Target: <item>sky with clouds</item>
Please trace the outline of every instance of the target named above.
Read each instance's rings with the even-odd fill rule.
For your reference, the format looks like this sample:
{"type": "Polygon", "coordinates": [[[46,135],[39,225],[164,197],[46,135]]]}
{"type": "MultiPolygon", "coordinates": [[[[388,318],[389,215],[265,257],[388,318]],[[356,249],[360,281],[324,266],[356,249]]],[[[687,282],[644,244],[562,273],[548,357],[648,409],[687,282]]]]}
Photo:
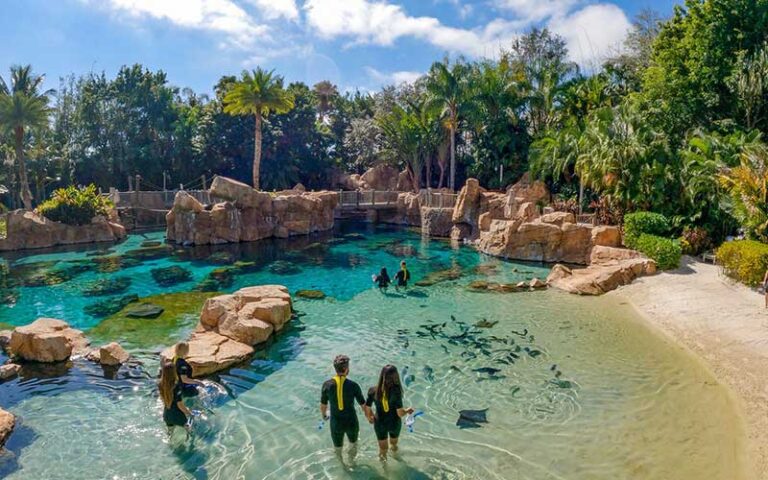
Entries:
{"type": "Polygon", "coordinates": [[[338,0],[5,0],[0,18],[0,66],[5,72],[10,65],[31,63],[37,72],[47,74],[48,87],[56,87],[59,76],[104,71],[112,77],[121,65],[137,63],[166,71],[172,84],[209,94],[219,77],[259,65],[277,71],[289,81],[299,80],[311,84],[324,79],[332,80],[343,90],[372,90],[386,84],[412,80],[427,70],[433,61],[447,55],[471,58],[492,57],[521,33],[535,26],[546,26],[566,39],[572,59],[586,68],[593,67],[623,39],[635,14],[648,7],[667,17],[672,11],[675,0],[338,0]]]}

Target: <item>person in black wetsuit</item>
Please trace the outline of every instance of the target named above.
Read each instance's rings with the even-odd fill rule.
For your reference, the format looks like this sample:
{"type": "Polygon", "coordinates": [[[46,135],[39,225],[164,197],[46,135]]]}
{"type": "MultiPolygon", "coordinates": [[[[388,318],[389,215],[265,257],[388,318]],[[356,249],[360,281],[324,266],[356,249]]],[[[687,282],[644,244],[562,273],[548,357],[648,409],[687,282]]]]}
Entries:
{"type": "Polygon", "coordinates": [[[201,382],[192,378],[193,371],[191,366],[185,359],[189,352],[189,344],[183,341],[176,344],[174,357],[172,362],[179,382],[182,394],[185,397],[198,396],[198,387],[205,385],[201,382]]]}
{"type": "Polygon", "coordinates": [[[356,401],[365,413],[365,401],[360,386],[355,382],[346,378],[349,374],[349,357],[340,355],[335,358],[333,363],[336,375],[332,378],[323,383],[321,392],[320,411],[324,420],[330,419],[330,428],[332,440],[337,457],[343,464],[342,451],[345,434],[350,442],[349,455],[349,462],[353,463],[357,452],[357,442],[359,434],[359,425],[355,405],[356,401]],[[330,416],[328,411],[330,406],[330,416]]]}
{"type": "Polygon", "coordinates": [[[395,287],[397,291],[401,287],[406,288],[408,283],[410,279],[410,273],[407,268],[405,261],[401,261],[400,265],[400,269],[395,276],[395,280],[396,282],[395,287]]]}
{"type": "Polygon", "coordinates": [[[163,420],[168,427],[180,426],[188,429],[188,419],[191,415],[191,413],[184,403],[182,396],[182,387],[177,377],[175,365],[171,362],[164,361],[162,365],[158,387],[160,396],[162,400],[164,408],[163,413],[163,420]]]}
{"type": "Polygon", "coordinates": [[[393,453],[397,453],[399,436],[402,426],[402,416],[413,413],[414,409],[410,407],[404,409],[402,388],[398,371],[394,365],[385,365],[382,370],[377,385],[369,389],[365,410],[368,421],[373,424],[379,447],[379,456],[381,461],[386,461],[388,451],[390,447],[393,453]],[[375,415],[373,410],[375,404],[375,415]]]}
{"type": "Polygon", "coordinates": [[[379,275],[375,275],[373,279],[378,286],[380,290],[385,290],[390,286],[391,280],[385,267],[382,267],[379,275]]]}

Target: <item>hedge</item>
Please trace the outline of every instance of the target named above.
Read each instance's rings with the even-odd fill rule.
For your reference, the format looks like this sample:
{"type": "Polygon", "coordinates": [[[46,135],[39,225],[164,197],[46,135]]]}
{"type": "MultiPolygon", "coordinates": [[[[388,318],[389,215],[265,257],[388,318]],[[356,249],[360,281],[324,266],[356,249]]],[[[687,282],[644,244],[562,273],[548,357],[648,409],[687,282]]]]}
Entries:
{"type": "Polygon", "coordinates": [[[716,254],[717,262],[723,267],[726,274],[750,286],[756,286],[761,285],[765,271],[768,267],[768,244],[752,240],[738,240],[724,243],[717,249],[716,254]]]}
{"type": "Polygon", "coordinates": [[[633,212],[625,215],[623,228],[624,242],[629,248],[638,249],[638,242],[642,234],[648,234],[656,236],[665,236],[671,229],[670,223],[664,215],[651,212],[633,212]]]}
{"type": "Polygon", "coordinates": [[[94,184],[87,187],[79,188],[73,186],[57,189],[49,199],[39,205],[36,209],[37,213],[53,221],[57,221],[70,225],[84,225],[90,223],[93,217],[99,215],[107,215],[113,206],[112,202],[98,194],[94,184]]]}
{"type": "Polygon", "coordinates": [[[655,261],[659,269],[663,270],[674,269],[679,267],[682,250],[679,241],[645,233],[640,235],[638,239],[635,243],[635,248],[639,251],[655,261]]]}

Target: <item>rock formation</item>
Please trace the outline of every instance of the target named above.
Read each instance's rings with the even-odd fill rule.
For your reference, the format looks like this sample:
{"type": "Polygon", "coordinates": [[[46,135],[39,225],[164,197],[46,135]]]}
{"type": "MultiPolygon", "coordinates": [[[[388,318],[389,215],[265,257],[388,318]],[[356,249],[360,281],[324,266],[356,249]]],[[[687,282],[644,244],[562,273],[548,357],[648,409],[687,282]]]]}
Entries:
{"type": "MultiPolygon", "coordinates": [[[[290,295],[285,287],[276,285],[265,285],[241,289],[230,295],[222,295],[209,298],[202,308],[199,324],[189,339],[190,353],[186,359],[192,367],[194,376],[206,375],[229,367],[244,360],[254,352],[253,346],[267,341],[273,333],[282,329],[292,316],[292,304],[290,295]]],[[[172,347],[162,352],[162,357],[167,360],[173,358],[174,348],[172,347]]]]}
{"type": "Polygon", "coordinates": [[[18,327],[12,332],[8,348],[11,356],[27,361],[44,362],[48,363],[67,360],[72,354],[84,354],[88,345],[88,341],[82,331],[71,328],[65,321],[47,318],[40,318],[28,325],[18,327]]]}
{"type": "Polygon", "coordinates": [[[13,363],[7,363],[0,366],[0,381],[7,380],[14,377],[18,375],[21,369],[20,365],[13,363]]]}
{"type": "Polygon", "coordinates": [[[386,223],[411,226],[421,226],[422,222],[421,215],[421,206],[423,202],[424,194],[418,194],[411,192],[404,192],[398,194],[395,211],[391,211],[381,210],[378,215],[378,221],[382,223],[386,223]]]}
{"type": "Polygon", "coordinates": [[[0,251],[5,251],[46,248],[61,245],[65,245],[102,242],[114,242],[122,239],[126,236],[125,227],[102,216],[95,216],[88,225],[74,226],[52,221],[32,211],[16,210],[7,215],[7,234],[5,239],[0,239],[0,251]]]}
{"type": "Polygon", "coordinates": [[[14,430],[15,424],[15,419],[14,415],[0,408],[0,450],[2,450],[8,438],[14,430]]]}
{"type": "Polygon", "coordinates": [[[181,191],[176,194],[173,207],[166,217],[168,241],[190,245],[233,243],[244,241],[253,241],[274,236],[284,238],[332,229],[334,224],[334,210],[339,200],[337,192],[303,192],[291,190],[274,195],[256,190],[245,184],[223,177],[215,177],[210,190],[211,197],[221,201],[207,208],[186,192],[181,191]]]}
{"type": "Polygon", "coordinates": [[[421,226],[422,234],[435,237],[449,237],[454,226],[452,219],[454,208],[441,208],[421,207],[420,213],[421,219],[421,226]]]}
{"type": "Polygon", "coordinates": [[[591,264],[585,269],[572,269],[560,264],[554,266],[547,279],[548,283],[555,287],[572,293],[584,295],[600,295],[623,285],[629,284],[637,277],[656,273],[656,263],[652,260],[644,257],[636,251],[612,247],[595,246],[592,251],[591,264]]]}
{"type": "Polygon", "coordinates": [[[130,355],[116,342],[112,342],[92,351],[87,356],[88,359],[99,363],[106,366],[117,366],[125,363],[130,360],[130,355]]]}

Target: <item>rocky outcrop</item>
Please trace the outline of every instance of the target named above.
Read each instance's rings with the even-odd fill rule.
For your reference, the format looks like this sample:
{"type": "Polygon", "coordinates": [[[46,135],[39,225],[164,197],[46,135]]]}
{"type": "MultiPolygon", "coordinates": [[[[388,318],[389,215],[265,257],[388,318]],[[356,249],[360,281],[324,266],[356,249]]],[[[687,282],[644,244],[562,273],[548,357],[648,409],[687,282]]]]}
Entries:
{"type": "Polygon", "coordinates": [[[389,191],[397,190],[400,171],[393,167],[385,164],[381,164],[373,167],[366,171],[360,178],[360,188],[365,189],[389,191]]]}
{"type": "Polygon", "coordinates": [[[378,221],[382,223],[386,223],[411,226],[421,226],[421,207],[424,195],[411,192],[403,192],[398,194],[396,205],[396,209],[392,211],[383,210],[379,212],[378,221]]]}
{"type": "Polygon", "coordinates": [[[518,205],[524,203],[533,203],[534,205],[549,202],[550,192],[544,183],[538,180],[532,181],[529,173],[525,173],[518,182],[511,186],[507,190],[507,203],[511,206],[518,205]]]}
{"type": "MultiPolygon", "coordinates": [[[[190,345],[190,355],[186,358],[192,367],[194,376],[206,375],[229,367],[244,360],[255,351],[253,346],[263,343],[275,332],[282,330],[292,316],[292,303],[290,295],[285,287],[276,285],[264,285],[241,289],[232,294],[213,297],[206,300],[201,312],[200,321],[195,331],[188,341],[190,345]]],[[[175,352],[172,346],[161,354],[166,360],[172,358],[175,352]]]]}
{"type": "Polygon", "coordinates": [[[88,345],[88,341],[82,331],[71,328],[65,321],[47,318],[39,318],[30,324],[14,329],[8,347],[9,352],[12,356],[26,361],[43,362],[49,363],[67,360],[72,354],[84,354],[88,345]]]}
{"type": "Polygon", "coordinates": [[[441,208],[421,207],[421,226],[422,234],[435,237],[449,237],[454,226],[452,219],[454,211],[454,208],[441,208]]]}
{"type": "Polygon", "coordinates": [[[89,224],[78,226],[69,225],[52,221],[32,211],[16,210],[7,215],[7,234],[5,239],[0,239],[0,251],[5,251],[46,248],[61,245],[66,245],[101,242],[114,242],[122,239],[126,236],[125,227],[102,216],[95,216],[89,224]]]}
{"type": "Polygon", "coordinates": [[[223,177],[215,177],[210,190],[211,197],[220,201],[207,208],[186,192],[181,191],[176,194],[173,207],[166,217],[168,241],[190,245],[233,243],[257,240],[270,237],[286,238],[291,236],[308,234],[332,229],[334,224],[334,210],[339,200],[337,192],[302,192],[298,190],[290,190],[273,195],[256,190],[245,184],[223,177]]]}
{"type": "Polygon", "coordinates": [[[130,359],[130,355],[116,342],[112,342],[90,352],[87,356],[89,360],[94,361],[106,366],[118,366],[128,362],[130,359]]]}
{"type": "Polygon", "coordinates": [[[14,429],[15,425],[15,419],[14,415],[0,408],[0,450],[2,450],[7,440],[10,436],[14,429]]]}
{"type": "Polygon", "coordinates": [[[452,234],[453,237],[476,238],[479,233],[479,217],[481,213],[481,196],[484,190],[480,187],[478,179],[468,178],[464,186],[460,191],[453,211],[452,220],[456,227],[456,231],[461,233],[452,234]]]}
{"type": "Polygon", "coordinates": [[[554,266],[547,279],[548,283],[555,287],[572,293],[584,295],[600,295],[623,285],[629,284],[637,277],[656,273],[656,263],[652,260],[633,250],[598,245],[593,247],[590,258],[590,265],[583,269],[572,269],[559,264],[554,266]]]}
{"type": "Polygon", "coordinates": [[[13,363],[7,363],[3,365],[0,365],[0,381],[8,380],[18,375],[21,370],[21,366],[17,364],[13,363]]]}

